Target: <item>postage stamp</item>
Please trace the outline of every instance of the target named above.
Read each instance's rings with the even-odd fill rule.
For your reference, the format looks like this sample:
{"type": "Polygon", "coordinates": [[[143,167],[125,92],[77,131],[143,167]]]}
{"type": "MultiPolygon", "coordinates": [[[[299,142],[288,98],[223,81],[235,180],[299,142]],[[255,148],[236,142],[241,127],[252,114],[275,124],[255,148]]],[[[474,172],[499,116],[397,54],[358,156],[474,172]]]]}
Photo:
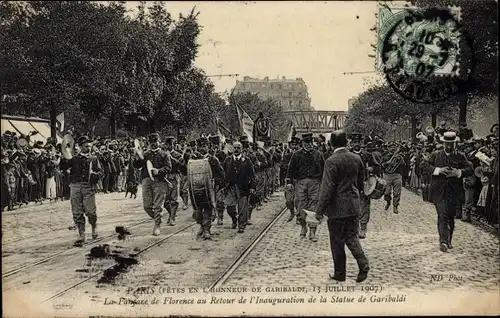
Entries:
{"type": "Polygon", "coordinates": [[[463,66],[464,59],[460,57],[462,50],[471,50],[468,44],[459,22],[460,8],[446,8],[442,9],[434,8],[427,9],[409,8],[390,8],[382,5],[379,10],[378,43],[377,66],[378,70],[383,72],[388,82],[400,95],[417,103],[431,103],[447,99],[458,92],[461,83],[470,71],[472,62],[466,59],[463,66]]]}

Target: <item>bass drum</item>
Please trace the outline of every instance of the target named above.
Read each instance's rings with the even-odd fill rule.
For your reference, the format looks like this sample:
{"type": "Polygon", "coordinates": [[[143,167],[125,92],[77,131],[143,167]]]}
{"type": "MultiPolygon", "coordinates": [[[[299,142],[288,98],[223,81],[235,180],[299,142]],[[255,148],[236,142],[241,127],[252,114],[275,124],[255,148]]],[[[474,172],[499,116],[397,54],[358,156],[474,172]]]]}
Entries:
{"type": "Polygon", "coordinates": [[[208,158],[207,159],[189,160],[187,167],[187,173],[190,196],[194,208],[197,209],[201,205],[208,205],[214,208],[216,203],[215,194],[214,183],[210,164],[208,158]]]}
{"type": "Polygon", "coordinates": [[[370,176],[364,185],[364,192],[366,196],[370,197],[370,199],[375,199],[375,200],[379,199],[384,195],[386,188],[386,184],[385,180],[382,179],[375,176],[370,176]]]}

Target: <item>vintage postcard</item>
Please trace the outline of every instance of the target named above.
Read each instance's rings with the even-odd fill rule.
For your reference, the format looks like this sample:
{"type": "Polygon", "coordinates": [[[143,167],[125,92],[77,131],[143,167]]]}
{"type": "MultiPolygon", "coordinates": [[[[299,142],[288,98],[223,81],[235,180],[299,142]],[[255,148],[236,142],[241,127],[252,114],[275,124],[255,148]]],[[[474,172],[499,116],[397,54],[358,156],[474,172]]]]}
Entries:
{"type": "Polygon", "coordinates": [[[498,179],[498,3],[492,0],[415,0],[405,1],[1,1],[0,8],[1,196],[2,220],[2,305],[4,317],[316,316],[477,315],[500,315],[500,276],[498,179]]]}

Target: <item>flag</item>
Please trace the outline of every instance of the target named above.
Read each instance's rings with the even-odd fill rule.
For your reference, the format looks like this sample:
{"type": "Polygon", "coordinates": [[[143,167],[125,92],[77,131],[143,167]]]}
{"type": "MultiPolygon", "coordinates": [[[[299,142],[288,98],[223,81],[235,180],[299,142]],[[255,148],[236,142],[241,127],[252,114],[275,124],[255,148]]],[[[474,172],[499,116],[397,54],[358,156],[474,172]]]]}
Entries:
{"type": "Polygon", "coordinates": [[[242,133],[248,137],[249,142],[254,142],[253,133],[254,123],[250,116],[242,109],[237,105],[236,106],[239,120],[242,133]]]}
{"type": "Polygon", "coordinates": [[[57,116],[56,119],[57,122],[59,126],[59,130],[60,132],[64,131],[64,112],[63,112],[57,116]]]}
{"type": "Polygon", "coordinates": [[[287,142],[288,142],[293,138],[291,137],[295,137],[296,133],[296,131],[293,125],[293,122],[290,127],[290,130],[287,138],[287,142]]]}

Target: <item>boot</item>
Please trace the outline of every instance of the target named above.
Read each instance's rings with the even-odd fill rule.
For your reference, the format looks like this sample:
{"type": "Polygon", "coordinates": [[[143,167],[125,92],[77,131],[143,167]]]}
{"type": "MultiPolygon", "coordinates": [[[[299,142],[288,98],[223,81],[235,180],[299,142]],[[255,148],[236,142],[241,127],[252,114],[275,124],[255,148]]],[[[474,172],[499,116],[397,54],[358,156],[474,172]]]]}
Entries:
{"type": "Polygon", "coordinates": [[[247,220],[247,225],[252,225],[251,220],[252,210],[249,210],[247,220]]]}
{"type": "Polygon", "coordinates": [[[155,222],[155,224],[153,230],[153,235],[156,236],[160,235],[160,229],[161,223],[159,222],[155,222]]]}
{"type": "Polygon", "coordinates": [[[204,230],[202,226],[200,224],[200,227],[198,231],[197,230],[196,238],[198,239],[202,237],[204,233],[204,230]]]}
{"type": "Polygon", "coordinates": [[[294,215],[292,213],[292,216],[291,214],[287,220],[287,222],[289,222],[293,220],[294,219],[294,215]]]}
{"type": "Polygon", "coordinates": [[[305,221],[300,220],[299,223],[300,221],[301,229],[300,236],[301,238],[305,238],[307,233],[307,226],[305,222],[305,221]]]}
{"type": "Polygon", "coordinates": [[[204,231],[203,236],[204,239],[206,240],[210,240],[211,238],[211,236],[210,231],[204,231]]]}
{"type": "Polygon", "coordinates": [[[399,207],[395,206],[393,208],[393,212],[394,214],[398,214],[399,213],[398,208],[399,207]]]}
{"type": "Polygon", "coordinates": [[[175,216],[170,215],[168,222],[168,225],[173,226],[175,226],[176,225],[175,220],[175,216]]]}
{"type": "Polygon", "coordinates": [[[386,204],[385,208],[386,212],[389,208],[391,204],[391,200],[386,200],[386,204]]]}
{"type": "Polygon", "coordinates": [[[361,239],[365,239],[366,237],[366,230],[361,229],[359,233],[359,236],[357,236],[361,239]]]}
{"type": "Polygon", "coordinates": [[[96,224],[93,224],[91,225],[92,229],[92,239],[94,240],[98,238],[97,228],[96,224]]]}
{"type": "Polygon", "coordinates": [[[313,227],[310,227],[309,238],[312,242],[316,242],[318,241],[316,236],[316,232],[317,228],[313,227]]]}
{"type": "Polygon", "coordinates": [[[74,246],[79,247],[80,247],[84,244],[86,240],[85,231],[79,231],[79,234],[77,239],[74,244],[74,246]]]}

